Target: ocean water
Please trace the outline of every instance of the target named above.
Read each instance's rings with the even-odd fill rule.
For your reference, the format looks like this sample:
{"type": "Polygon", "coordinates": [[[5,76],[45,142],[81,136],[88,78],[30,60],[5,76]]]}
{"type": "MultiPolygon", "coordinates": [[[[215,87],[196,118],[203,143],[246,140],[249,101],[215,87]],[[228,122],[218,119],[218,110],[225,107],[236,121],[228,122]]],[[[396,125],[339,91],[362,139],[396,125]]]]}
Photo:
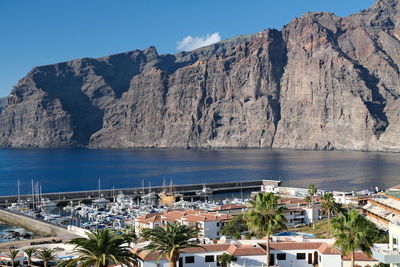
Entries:
{"type": "Polygon", "coordinates": [[[62,149],[0,149],[0,195],[13,195],[17,193],[17,180],[20,180],[20,190],[22,194],[31,192],[31,179],[42,184],[43,192],[58,192],[97,189],[98,179],[101,179],[102,188],[120,188],[141,186],[142,182],[146,185],[161,185],[164,177],[168,183],[171,178],[175,184],[204,183],[222,181],[233,181],[259,179],[282,179],[285,185],[292,186],[308,186],[311,182],[324,189],[351,190],[372,189],[376,187],[385,188],[395,185],[400,184],[400,154],[396,153],[316,151],[261,150],[119,150],[62,149]]]}
{"type": "Polygon", "coordinates": [[[6,232],[10,230],[14,230],[15,232],[15,230],[19,231],[23,230],[22,228],[6,224],[0,223],[0,243],[5,242],[13,241],[14,240],[4,239],[3,240],[2,235],[6,233],[6,232]]]}

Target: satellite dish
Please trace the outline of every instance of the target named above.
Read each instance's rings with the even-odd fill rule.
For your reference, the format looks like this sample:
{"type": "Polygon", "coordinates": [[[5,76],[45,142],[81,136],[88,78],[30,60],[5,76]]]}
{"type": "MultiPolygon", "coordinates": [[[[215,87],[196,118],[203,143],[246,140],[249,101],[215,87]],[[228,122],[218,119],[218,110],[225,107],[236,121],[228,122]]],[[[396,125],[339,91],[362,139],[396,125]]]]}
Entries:
{"type": "Polygon", "coordinates": [[[219,240],[219,243],[226,243],[227,240],[226,236],[221,236],[219,240]]]}

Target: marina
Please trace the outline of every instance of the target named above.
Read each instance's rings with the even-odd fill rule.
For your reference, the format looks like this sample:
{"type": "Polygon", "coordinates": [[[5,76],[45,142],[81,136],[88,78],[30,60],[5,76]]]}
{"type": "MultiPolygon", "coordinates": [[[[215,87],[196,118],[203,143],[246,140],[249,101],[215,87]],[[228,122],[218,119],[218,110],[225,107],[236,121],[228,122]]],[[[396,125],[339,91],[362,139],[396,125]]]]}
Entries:
{"type": "MultiPolygon", "coordinates": [[[[204,193],[208,194],[213,193],[233,193],[231,192],[239,193],[245,191],[250,192],[261,188],[264,180],[252,180],[248,181],[232,182],[210,183],[207,184],[205,189],[203,184],[173,185],[174,191],[179,194],[181,194],[186,198],[198,198],[204,196],[204,193]]],[[[79,201],[90,200],[99,201],[95,199],[99,196],[99,189],[95,190],[71,192],[47,193],[40,193],[42,199],[68,203],[71,201],[79,201]]],[[[108,198],[112,199],[120,191],[127,195],[131,196],[135,199],[152,192],[157,193],[161,193],[165,188],[165,186],[144,186],[144,183],[142,187],[119,189],[101,189],[101,196],[104,198],[108,198]]],[[[18,199],[32,200],[32,192],[31,194],[4,196],[0,196],[0,206],[5,207],[9,206],[12,203],[18,202],[18,199]]],[[[268,180],[268,183],[279,184],[280,180],[268,180]]]]}
{"type": "Polygon", "coordinates": [[[277,180],[261,180],[238,182],[184,185],[174,185],[171,179],[169,186],[165,184],[160,187],[151,187],[131,188],[120,190],[101,190],[101,182],[99,178],[97,190],[82,192],[75,192],[43,194],[40,185],[32,182],[32,194],[1,197],[3,207],[8,211],[65,228],[73,226],[88,230],[109,227],[116,229],[124,229],[126,225],[134,223],[134,219],[148,213],[160,213],[172,209],[190,209],[212,211],[225,204],[246,204],[251,192],[259,191],[266,186],[279,186],[281,182],[277,180]],[[219,193],[228,193],[236,197],[228,199],[213,198],[219,193]]]}
{"type": "MultiPolygon", "coordinates": [[[[122,230],[129,226],[135,227],[135,220],[149,214],[163,214],[173,210],[197,210],[203,212],[233,213],[242,211],[248,205],[249,201],[257,192],[272,192],[283,197],[282,204],[286,206],[292,215],[288,216],[289,225],[294,226],[307,224],[311,221],[318,220],[319,211],[306,207],[303,199],[307,194],[307,189],[301,188],[285,187],[280,180],[257,180],[251,181],[185,185],[174,185],[172,179],[168,185],[164,180],[163,186],[159,187],[144,186],[137,188],[130,188],[118,190],[101,188],[101,180],[98,179],[98,189],[84,192],[72,192],[43,194],[40,185],[32,182],[32,194],[1,197],[3,207],[10,212],[48,223],[68,230],[75,229],[89,230],[107,228],[122,230]]],[[[356,192],[348,192],[332,191],[337,202],[346,205],[351,204],[357,206],[363,205],[375,192],[364,190],[356,192]]],[[[322,189],[316,193],[322,195],[327,191],[322,189]]]]}

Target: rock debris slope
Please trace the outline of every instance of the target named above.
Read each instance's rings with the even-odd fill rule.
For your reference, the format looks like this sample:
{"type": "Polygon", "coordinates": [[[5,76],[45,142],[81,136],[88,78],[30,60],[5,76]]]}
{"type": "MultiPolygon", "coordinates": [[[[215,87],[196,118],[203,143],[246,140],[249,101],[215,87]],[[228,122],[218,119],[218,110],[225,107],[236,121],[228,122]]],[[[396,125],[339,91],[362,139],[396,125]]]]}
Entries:
{"type": "Polygon", "coordinates": [[[87,58],[35,68],[18,82],[7,99],[7,104],[0,114],[0,145],[14,147],[63,147],[78,146],[126,148],[130,147],[237,148],[278,148],[400,151],[400,0],[379,0],[370,8],[345,18],[328,13],[309,13],[292,21],[280,31],[271,29],[252,35],[236,37],[198,50],[170,55],[159,55],[154,47],[95,59],[87,58]]]}

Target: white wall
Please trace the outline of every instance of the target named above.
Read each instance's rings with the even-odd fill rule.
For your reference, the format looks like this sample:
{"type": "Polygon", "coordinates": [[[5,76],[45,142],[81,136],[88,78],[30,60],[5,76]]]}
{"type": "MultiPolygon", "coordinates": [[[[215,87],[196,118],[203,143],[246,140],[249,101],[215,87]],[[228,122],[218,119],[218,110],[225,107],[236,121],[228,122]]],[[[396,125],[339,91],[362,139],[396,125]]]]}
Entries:
{"type": "Polygon", "coordinates": [[[276,254],[281,253],[286,253],[286,260],[280,260],[274,262],[279,265],[281,267],[311,267],[314,265],[312,264],[308,264],[308,254],[311,253],[314,258],[314,251],[316,250],[273,250],[272,249],[271,254],[275,254],[275,261],[277,258],[276,254]],[[305,253],[306,255],[306,259],[302,260],[297,260],[297,253],[305,253]]]}
{"type": "Polygon", "coordinates": [[[221,229],[222,222],[216,221],[207,221],[203,223],[202,224],[204,228],[204,236],[209,238],[211,239],[220,237],[220,232],[218,235],[218,233],[221,229]],[[218,224],[220,226],[217,226],[217,222],[218,224]]]}
{"type": "MultiPolygon", "coordinates": [[[[281,267],[313,267],[313,264],[308,264],[308,254],[312,252],[312,262],[314,262],[314,252],[317,250],[282,250],[284,251],[276,250],[271,250],[271,254],[274,254],[275,260],[275,264],[281,267]],[[277,253],[286,253],[286,260],[277,260],[277,253]],[[297,253],[306,253],[306,259],[302,260],[297,260],[297,253]]],[[[231,263],[231,267],[241,267],[245,264],[248,267],[259,267],[266,263],[266,255],[258,255],[254,256],[242,256],[238,257],[236,262],[231,263]]],[[[318,266],[322,267],[341,267],[341,255],[328,255],[332,257],[327,257],[325,261],[318,266]]]]}
{"type": "MultiPolygon", "coordinates": [[[[223,254],[223,252],[210,252],[208,253],[195,253],[197,254],[189,253],[181,254],[181,255],[183,262],[183,266],[186,267],[217,267],[217,263],[216,261],[217,255],[223,254]],[[195,258],[195,262],[193,263],[185,263],[185,257],[189,257],[187,256],[194,256],[195,258]],[[205,262],[205,256],[209,256],[207,255],[214,255],[214,262],[205,262]]],[[[167,261],[163,260],[161,260],[157,263],[160,265],[157,265],[155,261],[146,261],[144,265],[140,266],[143,267],[165,267],[169,266],[167,261]]]]}
{"type": "Polygon", "coordinates": [[[241,267],[245,265],[247,267],[259,267],[264,265],[265,267],[266,259],[266,255],[255,255],[253,256],[245,256],[237,257],[237,261],[231,263],[230,266],[231,267],[241,267]]]}
{"type": "Polygon", "coordinates": [[[319,266],[322,267],[341,267],[342,265],[341,255],[321,255],[320,253],[320,257],[321,261],[319,261],[319,266]]]}

